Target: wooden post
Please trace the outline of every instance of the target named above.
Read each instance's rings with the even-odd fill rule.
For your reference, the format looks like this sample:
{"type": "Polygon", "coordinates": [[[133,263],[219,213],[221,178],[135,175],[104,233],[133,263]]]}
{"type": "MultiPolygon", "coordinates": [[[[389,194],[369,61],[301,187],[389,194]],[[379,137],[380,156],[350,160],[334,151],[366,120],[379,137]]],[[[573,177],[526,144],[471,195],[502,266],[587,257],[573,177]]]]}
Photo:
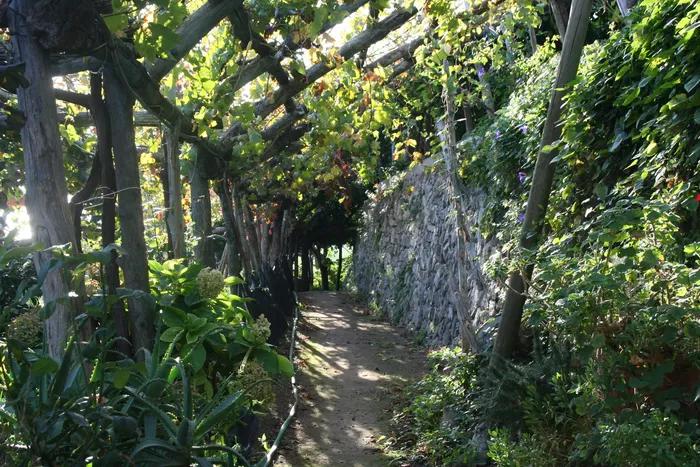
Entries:
{"type": "Polygon", "coordinates": [[[343,245],[342,243],[338,245],[338,261],[337,265],[336,286],[336,291],[339,291],[341,287],[342,269],[342,255],[343,245]]]}
{"type": "MultiPolygon", "coordinates": [[[[32,2],[28,0],[15,0],[7,10],[16,61],[23,62],[25,66],[24,75],[29,83],[27,87],[19,87],[17,91],[19,106],[26,119],[21,131],[25,172],[26,206],[33,234],[33,241],[46,247],[69,244],[71,253],[77,253],[77,245],[71,221],[61,142],[58,129],[58,118],[52,84],[48,54],[40,45],[31,32],[27,20],[31,15],[32,2]]],[[[57,359],[61,357],[77,305],[72,301],[60,303],[55,300],[68,297],[71,290],[70,281],[62,269],[55,269],[47,274],[42,286],[44,303],[52,303],[55,308],[51,315],[44,323],[44,335],[50,356],[57,359]]],[[[34,261],[36,269],[40,271],[47,266],[52,256],[48,251],[35,254],[34,261]]]]}
{"type": "Polygon", "coordinates": [[[531,52],[533,56],[537,51],[538,45],[537,40],[536,33],[535,29],[531,26],[529,26],[528,29],[528,33],[530,44],[531,52]]]}
{"type": "Polygon", "coordinates": [[[173,258],[183,258],[186,256],[185,233],[184,218],[182,202],[182,191],[180,163],[179,128],[173,129],[165,129],[163,132],[163,137],[166,143],[164,146],[164,156],[167,167],[168,181],[169,203],[167,206],[167,212],[166,219],[172,238],[173,258]]]}
{"type": "MultiPolygon", "coordinates": [[[[106,104],[111,120],[111,128],[118,197],[118,212],[120,223],[121,239],[125,254],[121,259],[121,265],[124,275],[125,287],[137,291],[149,292],[147,253],[144,235],[143,206],[140,186],[139,159],[135,143],[135,135],[133,119],[133,108],[134,98],[129,89],[122,83],[116,70],[110,65],[105,65],[104,82],[106,104]]],[[[154,311],[149,302],[142,298],[133,297],[128,300],[134,353],[138,355],[141,349],[151,349],[153,344],[155,319],[154,311]]]]}
{"type": "Polygon", "coordinates": [[[563,43],[567,27],[569,19],[571,6],[571,0],[550,0],[550,4],[555,22],[561,40],[563,43]]]}
{"type": "Polygon", "coordinates": [[[242,250],[251,248],[246,240],[244,230],[241,226],[241,216],[234,212],[234,202],[232,198],[232,191],[229,187],[227,177],[224,177],[216,183],[216,191],[219,197],[224,221],[226,243],[219,267],[220,270],[225,271],[226,275],[232,276],[236,276],[240,274],[242,269],[241,258],[245,264],[246,274],[250,274],[251,270],[254,266],[247,257],[241,254],[242,250]]]}
{"type": "Polygon", "coordinates": [[[629,16],[631,8],[637,3],[637,0],[617,0],[617,3],[621,13],[623,17],[629,16]]]}
{"type": "MultiPolygon", "coordinates": [[[[550,102],[534,172],[519,244],[520,249],[524,251],[537,249],[547,209],[555,171],[555,166],[552,162],[557,152],[550,146],[561,137],[561,121],[563,99],[568,85],[576,76],[586,37],[592,6],[592,0],[574,0],[558,68],[556,81],[550,102]]],[[[514,271],[509,278],[507,291],[494,348],[494,355],[509,359],[517,345],[522,313],[526,298],[527,283],[532,275],[533,265],[529,264],[524,271],[514,271]]]]}
{"type": "Polygon", "coordinates": [[[463,190],[457,174],[458,164],[456,130],[455,118],[456,92],[454,79],[451,75],[449,60],[445,59],[443,63],[443,73],[446,79],[443,90],[443,98],[445,106],[445,116],[443,120],[438,122],[437,126],[442,145],[442,150],[449,190],[449,198],[453,200],[453,208],[455,212],[457,243],[457,288],[456,292],[457,308],[462,346],[465,351],[471,350],[475,353],[479,351],[475,335],[469,324],[469,319],[466,313],[466,303],[468,303],[464,288],[464,280],[466,276],[465,263],[467,256],[466,247],[468,236],[464,214],[463,190]]]}
{"type": "MultiPolygon", "coordinates": [[[[191,201],[191,213],[193,224],[193,229],[196,242],[194,250],[196,260],[207,267],[215,267],[214,251],[208,237],[212,232],[211,205],[211,201],[209,189],[209,180],[203,176],[198,155],[198,152],[195,152],[195,158],[190,175],[191,201]]],[[[194,151],[200,150],[195,147],[194,151]]]]}
{"type": "Polygon", "coordinates": [[[158,163],[158,177],[161,184],[161,190],[163,198],[163,208],[166,214],[163,219],[167,236],[167,259],[174,259],[173,242],[173,235],[169,224],[167,211],[170,204],[170,184],[168,172],[167,155],[166,157],[167,149],[164,147],[166,143],[162,143],[160,151],[156,153],[155,158],[158,163]]]}
{"type": "Polygon", "coordinates": [[[312,270],[312,266],[310,260],[310,255],[308,246],[304,246],[301,251],[301,272],[300,291],[308,291],[311,286],[311,282],[313,275],[312,270]]]}
{"type": "Polygon", "coordinates": [[[486,71],[482,64],[478,64],[476,67],[479,81],[482,87],[482,100],[487,112],[488,116],[493,116],[495,113],[495,104],[492,92],[490,85],[486,79],[486,71]]]}
{"type": "MultiPolygon", "coordinates": [[[[101,74],[90,74],[90,84],[91,112],[94,117],[98,148],[96,155],[100,157],[102,193],[101,234],[103,247],[116,243],[116,178],[112,154],[111,123],[102,94],[103,84],[101,74]]],[[[112,314],[116,335],[122,338],[115,343],[116,349],[124,355],[132,356],[130,329],[123,301],[117,301],[109,308],[112,314]]],[[[105,264],[105,280],[107,284],[107,293],[115,296],[120,285],[119,271],[116,252],[112,252],[111,260],[105,264]]]]}

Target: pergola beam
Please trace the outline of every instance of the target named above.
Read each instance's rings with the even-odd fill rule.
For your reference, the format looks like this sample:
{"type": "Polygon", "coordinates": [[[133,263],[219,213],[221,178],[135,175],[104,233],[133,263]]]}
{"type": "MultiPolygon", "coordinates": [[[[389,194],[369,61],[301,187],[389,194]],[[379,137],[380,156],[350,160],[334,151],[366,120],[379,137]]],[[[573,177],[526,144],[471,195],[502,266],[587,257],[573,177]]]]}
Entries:
{"type": "MultiPolygon", "coordinates": [[[[366,30],[358,34],[343,45],[338,53],[343,60],[347,60],[357,53],[384,38],[391,32],[405,23],[418,12],[414,8],[409,10],[399,9],[366,30]]],[[[264,119],[279,107],[319,79],[337,67],[336,61],[329,63],[318,63],[307,69],[305,75],[292,81],[286,86],[278,89],[271,98],[262,99],[255,104],[255,112],[257,117],[264,119]]],[[[243,133],[243,128],[239,125],[233,125],[223,135],[220,141],[221,146],[228,149],[229,142],[235,140],[237,136],[243,133]]]]}
{"type": "MultiPolygon", "coordinates": [[[[284,43],[274,54],[262,56],[259,55],[243,65],[237,73],[227,78],[226,81],[233,84],[230,91],[235,93],[244,86],[265,73],[270,72],[277,67],[284,58],[291,55],[295,52],[303,47],[303,43],[297,43],[288,38],[284,43]]],[[[347,17],[369,2],[369,0],[360,0],[338,7],[338,10],[346,13],[347,17]]],[[[340,22],[327,21],[318,33],[321,34],[328,31],[340,22]]]]}
{"type": "Polygon", "coordinates": [[[405,44],[383,55],[364,67],[364,71],[369,71],[380,66],[389,66],[402,59],[412,59],[414,53],[424,42],[425,37],[421,36],[416,38],[405,44]]]}
{"type": "Polygon", "coordinates": [[[170,50],[168,58],[159,58],[146,67],[148,73],[154,81],[159,81],[169,73],[176,65],[182,59],[214,28],[224,19],[230,15],[238,7],[237,3],[226,0],[214,1],[210,0],[191,15],[178,27],[176,32],[179,38],[177,44],[170,50]]]}

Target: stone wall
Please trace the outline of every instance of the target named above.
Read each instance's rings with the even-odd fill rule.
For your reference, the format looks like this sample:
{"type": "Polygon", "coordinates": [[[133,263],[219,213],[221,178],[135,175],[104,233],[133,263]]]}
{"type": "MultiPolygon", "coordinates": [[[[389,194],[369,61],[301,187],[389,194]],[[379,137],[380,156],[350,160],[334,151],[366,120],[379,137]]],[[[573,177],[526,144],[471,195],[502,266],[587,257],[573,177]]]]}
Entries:
{"type": "Polygon", "coordinates": [[[464,219],[466,226],[466,242],[460,250],[458,246],[456,199],[444,169],[444,164],[429,159],[398,178],[390,179],[379,187],[378,191],[365,207],[362,229],[356,243],[353,266],[355,283],[359,292],[385,312],[391,320],[425,337],[428,345],[459,345],[463,339],[479,350],[490,341],[494,327],[494,316],[502,293],[483,271],[484,262],[498,251],[495,241],[480,236],[478,225],[485,212],[485,195],[480,190],[461,188],[464,219]],[[464,337],[460,335],[460,311],[467,325],[464,337]],[[459,270],[458,258],[461,250],[464,254],[459,270]]]}

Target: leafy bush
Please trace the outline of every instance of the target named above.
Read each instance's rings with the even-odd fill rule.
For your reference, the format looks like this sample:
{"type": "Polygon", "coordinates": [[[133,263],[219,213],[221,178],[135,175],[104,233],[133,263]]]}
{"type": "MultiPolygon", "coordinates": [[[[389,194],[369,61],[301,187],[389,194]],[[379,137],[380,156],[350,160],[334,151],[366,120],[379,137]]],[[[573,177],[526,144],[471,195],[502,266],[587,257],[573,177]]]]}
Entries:
{"type": "Polygon", "coordinates": [[[462,142],[463,175],[469,183],[481,181],[490,198],[491,213],[480,230],[496,235],[504,243],[504,260],[488,266],[496,279],[505,278],[509,270],[526,260],[535,262],[535,271],[523,322],[521,354],[500,369],[477,365],[470,374],[479,374],[475,384],[465,384],[456,418],[462,428],[461,439],[450,438],[450,430],[437,422],[449,411],[450,380],[466,380],[458,365],[444,375],[442,363],[433,362],[433,369],[417,387],[409,410],[421,409],[416,444],[436,453],[437,440],[450,439],[442,453],[469,447],[482,422],[491,427],[489,457],[499,465],[517,466],[542,465],[694,465],[700,457],[698,398],[700,394],[700,194],[700,55],[700,6],[687,0],[641,0],[628,24],[605,40],[587,47],[579,74],[567,100],[555,183],[546,224],[546,240],[537,252],[519,252],[512,246],[526,194],[525,187],[534,160],[556,60],[546,61],[547,49],[518,65],[524,72],[508,103],[462,142]]]}
{"type": "MultiPolygon", "coordinates": [[[[153,293],[152,299],[160,316],[154,349],[145,351],[143,361],[136,361],[114,350],[117,339],[104,306],[134,293],[120,289],[118,297],[98,295],[89,298],[87,312],[98,324],[88,341],[70,340],[61,361],[56,361],[44,353],[34,340],[41,322],[37,311],[24,313],[13,319],[1,335],[0,437],[9,447],[2,461],[15,464],[39,462],[48,465],[186,465],[199,464],[249,465],[243,453],[249,454],[248,442],[236,436],[252,412],[264,408],[271,400],[273,379],[279,375],[290,376],[292,364],[266,343],[270,333],[269,324],[264,317],[254,321],[245,307],[245,300],[223,289],[240,282],[194,264],[186,266],[175,260],[160,264],[151,261],[153,293]]],[[[112,257],[108,251],[60,258],[63,263],[72,265],[74,274],[82,276],[88,265],[112,257]]],[[[88,316],[83,314],[76,319],[74,336],[88,316]]],[[[42,316],[52,311],[49,303],[45,305],[42,316]]],[[[18,250],[17,255],[22,256],[27,252],[18,250]]]]}
{"type": "Polygon", "coordinates": [[[38,309],[33,309],[16,316],[8,323],[6,331],[6,338],[9,340],[15,340],[24,343],[27,347],[34,348],[40,346],[42,342],[43,326],[43,322],[40,317],[38,309]]]}
{"type": "Polygon", "coordinates": [[[540,438],[535,435],[527,433],[523,434],[517,442],[513,440],[509,430],[503,429],[497,429],[490,432],[490,441],[488,453],[489,457],[496,465],[504,467],[527,467],[531,466],[546,467],[555,467],[560,465],[561,460],[555,457],[552,457],[546,448],[550,446],[550,440],[540,438]]]}
{"type": "MultiPolygon", "coordinates": [[[[458,349],[443,348],[429,353],[428,358],[430,369],[429,373],[409,389],[407,395],[408,405],[404,410],[396,414],[394,421],[398,431],[410,430],[409,438],[417,441],[409,457],[417,457],[416,461],[427,462],[431,465],[448,465],[452,463],[466,463],[474,459],[476,450],[471,442],[471,435],[480,417],[474,401],[477,396],[477,384],[480,359],[473,355],[464,354],[458,349]]],[[[401,437],[405,439],[408,435],[404,432],[401,437]]]]}
{"type": "Polygon", "coordinates": [[[31,316],[19,318],[23,313],[35,311],[38,305],[38,301],[34,295],[36,288],[36,274],[32,262],[25,256],[32,248],[15,246],[14,236],[11,234],[0,239],[0,329],[4,329],[10,322],[19,319],[18,325],[23,328],[32,320],[31,316]]]}
{"type": "Polygon", "coordinates": [[[696,423],[683,425],[674,415],[666,414],[659,410],[653,410],[641,417],[639,413],[632,413],[601,421],[590,436],[581,436],[577,443],[581,458],[590,459],[589,453],[593,451],[593,460],[598,464],[623,466],[636,466],[640,465],[653,466],[680,465],[678,466],[694,465],[697,461],[700,451],[697,444],[698,428],[696,423]]]}

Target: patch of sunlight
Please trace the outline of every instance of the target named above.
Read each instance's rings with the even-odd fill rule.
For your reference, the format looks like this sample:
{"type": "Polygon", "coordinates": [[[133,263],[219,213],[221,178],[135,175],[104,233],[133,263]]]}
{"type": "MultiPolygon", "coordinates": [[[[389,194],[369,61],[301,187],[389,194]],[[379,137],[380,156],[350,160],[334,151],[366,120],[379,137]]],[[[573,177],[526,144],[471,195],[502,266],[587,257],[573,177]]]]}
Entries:
{"type": "Polygon", "coordinates": [[[32,232],[29,217],[25,207],[23,206],[16,209],[8,211],[6,219],[8,232],[15,231],[15,240],[28,240],[32,238],[32,232]]]}

